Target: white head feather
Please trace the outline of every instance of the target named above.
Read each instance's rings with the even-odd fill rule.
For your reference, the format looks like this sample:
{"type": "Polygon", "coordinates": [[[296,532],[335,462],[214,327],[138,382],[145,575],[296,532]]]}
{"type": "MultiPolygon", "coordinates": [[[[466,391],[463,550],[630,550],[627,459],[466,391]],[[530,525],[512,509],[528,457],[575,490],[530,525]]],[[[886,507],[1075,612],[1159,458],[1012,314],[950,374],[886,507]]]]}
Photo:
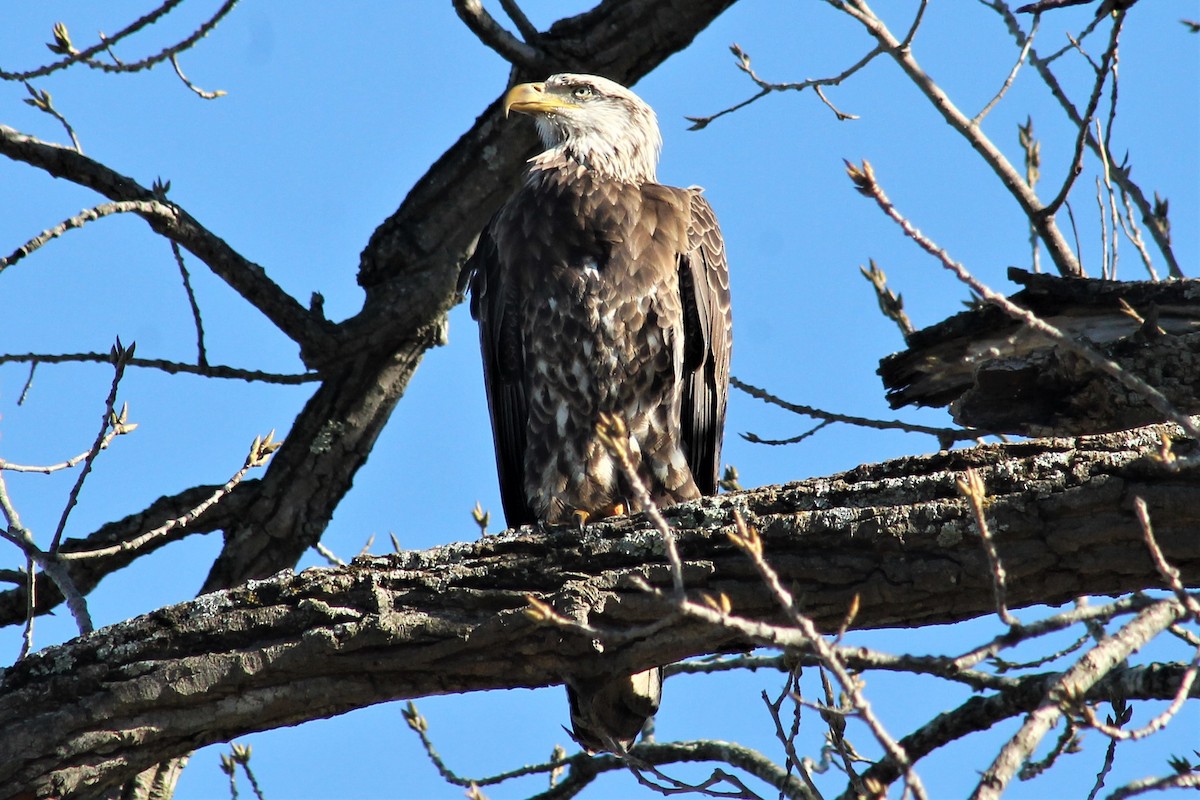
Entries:
{"type": "Polygon", "coordinates": [[[642,99],[624,86],[600,76],[564,73],[551,76],[542,84],[528,85],[543,90],[547,101],[543,106],[532,109],[513,107],[534,117],[541,138],[548,151],[532,159],[535,165],[548,166],[563,156],[606,177],[629,183],[655,182],[657,163],[662,141],[655,113],[642,99]]]}

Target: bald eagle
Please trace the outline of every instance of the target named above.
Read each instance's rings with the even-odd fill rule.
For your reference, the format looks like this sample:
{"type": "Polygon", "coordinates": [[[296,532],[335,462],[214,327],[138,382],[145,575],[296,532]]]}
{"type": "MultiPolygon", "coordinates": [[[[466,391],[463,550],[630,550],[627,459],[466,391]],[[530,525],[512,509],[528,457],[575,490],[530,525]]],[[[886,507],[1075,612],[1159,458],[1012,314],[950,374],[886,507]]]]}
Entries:
{"type": "MultiPolygon", "coordinates": [[[[557,74],[543,82],[515,85],[504,98],[504,110],[532,116],[546,150],[532,159],[519,188],[490,220],[463,272],[471,286],[471,313],[478,322],[503,505],[508,525],[577,523],[641,509],[620,469],[596,434],[597,421],[605,412],[625,421],[634,466],[657,504],[668,505],[716,492],[726,404],[731,336],[730,294],[724,244],[713,210],[698,188],[672,188],[655,181],[661,138],[653,109],[627,88],[597,75],[557,74]]],[[[576,740],[592,751],[625,752],[658,705],[661,671],[654,669],[636,675],[567,681],[576,740]]]]}

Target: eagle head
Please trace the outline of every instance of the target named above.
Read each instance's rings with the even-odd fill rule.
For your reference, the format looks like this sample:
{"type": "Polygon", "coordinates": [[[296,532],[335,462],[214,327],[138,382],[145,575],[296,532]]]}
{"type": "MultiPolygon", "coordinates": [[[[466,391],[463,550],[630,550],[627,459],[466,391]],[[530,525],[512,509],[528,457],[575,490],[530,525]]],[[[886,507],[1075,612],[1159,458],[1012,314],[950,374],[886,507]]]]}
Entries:
{"type": "Polygon", "coordinates": [[[533,117],[546,151],[534,161],[546,164],[564,157],[606,177],[630,183],[655,182],[656,166],[662,141],[655,114],[648,104],[624,86],[600,76],[564,73],[554,75],[543,82],[519,84],[510,89],[504,99],[505,112],[514,111],[533,117]]]}

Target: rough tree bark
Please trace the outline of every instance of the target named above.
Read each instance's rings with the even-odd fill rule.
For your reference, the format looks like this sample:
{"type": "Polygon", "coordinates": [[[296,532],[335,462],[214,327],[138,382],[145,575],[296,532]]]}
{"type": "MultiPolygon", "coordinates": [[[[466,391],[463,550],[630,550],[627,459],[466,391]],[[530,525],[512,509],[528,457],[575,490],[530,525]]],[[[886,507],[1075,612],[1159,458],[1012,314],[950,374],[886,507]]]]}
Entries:
{"type": "MultiPolygon", "coordinates": [[[[592,526],[587,532],[520,530],[423,552],[359,559],[348,567],[289,572],[159,610],[36,654],[0,674],[0,784],[18,792],[86,797],[126,780],[156,762],[253,731],[339,714],[372,703],[432,694],[555,684],[584,664],[596,669],[641,669],[667,660],[748,646],[732,630],[673,613],[670,603],[639,589],[635,577],[664,588],[671,585],[660,536],[641,516],[592,526]],[[542,598],[564,615],[612,632],[601,645],[576,630],[536,622],[524,613],[527,593],[542,598]]],[[[1158,542],[1190,586],[1200,584],[1200,487],[1195,470],[1174,470],[1157,459],[1163,426],[1108,435],[985,446],[864,466],[843,474],[694,501],[669,510],[682,553],[689,592],[726,593],[739,616],[775,622],[778,612],[748,559],[725,538],[736,508],[760,527],[767,556],[811,616],[826,630],[838,628],[856,594],[860,601],[855,627],[913,626],[971,618],[994,609],[991,571],[955,481],[968,467],[979,470],[988,486],[988,519],[1008,574],[1009,605],[1056,604],[1087,594],[1114,594],[1162,586],[1130,506],[1135,495],[1147,500],[1158,542]]]]}

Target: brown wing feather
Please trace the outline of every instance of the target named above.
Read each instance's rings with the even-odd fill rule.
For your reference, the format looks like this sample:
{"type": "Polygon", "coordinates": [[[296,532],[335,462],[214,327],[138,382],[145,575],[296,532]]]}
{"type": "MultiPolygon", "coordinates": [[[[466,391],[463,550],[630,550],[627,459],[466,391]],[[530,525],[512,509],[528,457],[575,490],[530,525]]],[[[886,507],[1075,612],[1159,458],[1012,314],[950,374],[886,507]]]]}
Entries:
{"type": "Polygon", "coordinates": [[[689,249],[680,259],[680,287],[684,308],[685,334],[685,376],[681,420],[685,454],[697,486],[704,495],[715,494],[719,477],[720,461],[727,396],[732,333],[729,279],[724,243],[713,209],[698,190],[690,189],[691,223],[689,227],[689,249]]]}
{"type": "Polygon", "coordinates": [[[515,282],[506,279],[489,224],[481,234],[475,252],[464,266],[460,284],[470,281],[472,317],[478,321],[486,390],[495,446],[495,453],[505,518],[509,527],[535,523],[536,519],[526,498],[523,484],[528,408],[525,392],[523,347],[520,340],[519,299],[515,282]]]}

